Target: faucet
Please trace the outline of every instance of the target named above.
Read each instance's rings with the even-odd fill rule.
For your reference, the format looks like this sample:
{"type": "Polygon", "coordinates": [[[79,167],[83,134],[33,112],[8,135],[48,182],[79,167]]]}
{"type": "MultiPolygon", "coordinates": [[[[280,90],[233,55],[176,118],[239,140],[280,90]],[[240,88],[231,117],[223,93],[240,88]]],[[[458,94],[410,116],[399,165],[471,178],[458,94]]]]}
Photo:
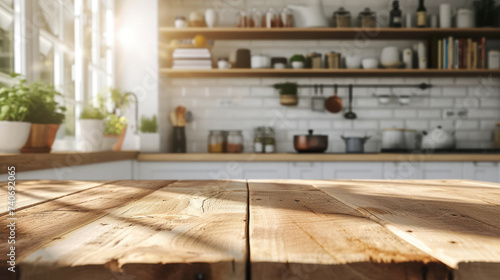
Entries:
{"type": "Polygon", "coordinates": [[[138,99],[137,95],[131,92],[126,92],[122,97],[120,101],[120,103],[123,103],[125,99],[129,96],[132,96],[135,100],[135,121],[136,125],[135,127],[134,134],[137,135],[138,133],[139,120],[138,119],[138,99]]]}

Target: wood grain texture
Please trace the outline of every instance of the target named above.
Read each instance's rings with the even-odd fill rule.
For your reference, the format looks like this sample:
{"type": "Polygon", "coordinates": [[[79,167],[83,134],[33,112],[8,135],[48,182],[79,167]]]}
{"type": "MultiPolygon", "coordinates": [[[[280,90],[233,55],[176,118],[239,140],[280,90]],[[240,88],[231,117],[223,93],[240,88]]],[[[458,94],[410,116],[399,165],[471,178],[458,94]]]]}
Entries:
{"type": "MultiPolygon", "coordinates": [[[[93,221],[109,214],[113,209],[134,201],[147,195],[162,187],[171,183],[171,181],[150,181],[145,184],[133,181],[118,181],[95,188],[91,188],[81,192],[66,196],[21,210],[16,213],[17,222],[16,233],[16,260],[18,264],[28,255],[34,252],[54,240],[61,238],[64,234],[68,233],[93,221]]],[[[13,279],[13,273],[7,272],[6,263],[2,262],[0,265],[0,279],[13,279]]],[[[9,233],[8,227],[0,227],[0,235],[5,241],[9,233]]],[[[0,252],[7,252],[9,246],[6,241],[0,244],[0,252]]],[[[5,219],[5,215],[0,218],[5,219]]]]}
{"type": "Polygon", "coordinates": [[[454,272],[454,279],[495,279],[500,274],[500,189],[497,184],[474,185],[458,181],[347,181],[315,182],[315,186],[362,213],[373,220],[379,222],[396,235],[456,270],[454,272]]]}
{"type": "Polygon", "coordinates": [[[398,154],[302,154],[288,153],[266,154],[221,154],[199,153],[180,154],[162,153],[151,154],[143,153],[138,154],[138,161],[163,162],[224,162],[228,161],[259,162],[389,162],[400,161],[404,162],[408,161],[415,162],[456,162],[473,161],[478,162],[482,161],[491,162],[495,162],[500,161],[500,154],[440,154],[420,155],[398,154]]]}
{"type": "Polygon", "coordinates": [[[473,70],[461,69],[446,70],[432,69],[427,69],[423,70],[417,69],[329,69],[226,69],[214,69],[202,70],[194,69],[190,70],[165,68],[161,68],[160,73],[169,77],[176,78],[185,78],[238,77],[477,77],[500,76],[500,70],[482,69],[473,70]]]}
{"type": "Polygon", "coordinates": [[[475,38],[486,37],[491,39],[500,38],[500,28],[274,28],[270,29],[266,28],[243,28],[229,27],[207,28],[184,28],[180,29],[171,27],[161,27],[160,31],[163,36],[169,39],[175,39],[190,38],[200,34],[205,36],[210,39],[227,40],[316,40],[324,39],[333,40],[364,40],[368,39],[375,40],[397,40],[408,39],[413,40],[447,36],[470,37],[475,38]]]}
{"type": "Polygon", "coordinates": [[[82,153],[78,152],[48,153],[42,154],[38,153],[30,154],[12,154],[0,155],[0,174],[7,174],[7,166],[15,166],[17,173],[22,172],[47,169],[58,168],[108,162],[126,160],[132,160],[136,159],[138,152],[134,151],[125,151],[119,152],[105,151],[103,152],[82,153]]]}
{"type": "MultiPolygon", "coordinates": [[[[82,191],[105,184],[106,182],[93,182],[71,181],[25,181],[27,182],[17,181],[15,207],[17,211],[32,206],[51,200],[82,191]]],[[[5,182],[0,185],[1,192],[0,193],[0,216],[5,215],[8,211],[8,183],[5,182]]]]}
{"type": "MultiPolygon", "coordinates": [[[[182,181],[161,188],[137,200],[109,210],[107,214],[97,218],[83,227],[63,235],[26,258],[21,266],[21,279],[123,279],[189,279],[198,279],[196,275],[203,275],[203,279],[245,279],[246,259],[247,255],[246,246],[247,192],[246,182],[200,181],[182,181]]],[[[141,185],[146,186],[148,182],[142,182],[141,185]]]]}
{"type": "Polygon", "coordinates": [[[303,181],[276,183],[249,181],[250,217],[249,229],[251,268],[252,279],[419,279],[445,279],[447,274],[446,267],[433,258],[403,241],[380,225],[367,218],[358,212],[303,181]]]}

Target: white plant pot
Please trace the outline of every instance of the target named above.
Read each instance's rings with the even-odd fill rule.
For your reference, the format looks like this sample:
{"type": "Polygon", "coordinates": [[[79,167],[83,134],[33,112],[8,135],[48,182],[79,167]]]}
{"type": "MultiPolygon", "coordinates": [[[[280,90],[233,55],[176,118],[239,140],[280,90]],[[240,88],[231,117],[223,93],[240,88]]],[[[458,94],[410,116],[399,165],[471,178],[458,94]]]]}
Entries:
{"type": "Polygon", "coordinates": [[[152,153],[161,151],[160,150],[160,137],[159,133],[140,133],[140,151],[143,152],[152,153]]]}
{"type": "Polygon", "coordinates": [[[111,151],[113,150],[113,146],[117,143],[119,139],[119,135],[117,136],[104,136],[102,144],[102,150],[105,151],[111,151]]]}
{"type": "Polygon", "coordinates": [[[96,152],[102,150],[102,146],[104,135],[104,120],[99,120],[79,119],[80,129],[80,139],[78,139],[78,151],[87,152],[96,152]]]}
{"type": "Polygon", "coordinates": [[[19,153],[21,148],[25,145],[28,139],[30,132],[31,127],[31,123],[26,122],[4,121],[0,121],[0,153],[19,153]]]}
{"type": "Polygon", "coordinates": [[[216,26],[218,22],[218,17],[217,12],[213,9],[207,9],[205,12],[205,19],[207,27],[212,28],[216,26]]]}

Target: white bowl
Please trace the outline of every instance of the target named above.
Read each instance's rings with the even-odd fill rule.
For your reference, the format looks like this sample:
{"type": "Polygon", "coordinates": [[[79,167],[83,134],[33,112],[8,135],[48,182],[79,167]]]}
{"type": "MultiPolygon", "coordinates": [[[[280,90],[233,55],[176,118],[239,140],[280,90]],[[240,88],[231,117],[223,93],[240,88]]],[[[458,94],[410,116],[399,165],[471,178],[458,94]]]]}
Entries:
{"type": "Polygon", "coordinates": [[[364,69],[374,69],[378,68],[378,59],[372,58],[367,58],[362,60],[362,65],[364,69]]]}
{"type": "Polygon", "coordinates": [[[299,61],[295,61],[291,63],[292,67],[292,68],[296,69],[300,69],[304,68],[304,63],[299,61]]]}
{"type": "Polygon", "coordinates": [[[0,121],[0,153],[19,153],[21,148],[25,145],[28,139],[30,132],[31,127],[31,123],[26,122],[6,121],[0,121]]]}

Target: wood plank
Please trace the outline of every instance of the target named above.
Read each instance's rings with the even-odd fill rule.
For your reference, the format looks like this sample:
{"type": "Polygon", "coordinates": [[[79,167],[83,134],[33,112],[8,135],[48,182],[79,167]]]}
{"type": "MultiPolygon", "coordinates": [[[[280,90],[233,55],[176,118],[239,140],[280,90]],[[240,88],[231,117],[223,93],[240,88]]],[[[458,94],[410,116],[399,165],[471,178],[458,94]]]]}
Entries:
{"type": "Polygon", "coordinates": [[[500,154],[436,154],[422,155],[400,154],[302,154],[288,153],[266,154],[221,154],[199,153],[178,154],[166,153],[157,153],[153,154],[143,153],[139,153],[137,161],[149,162],[216,162],[239,161],[266,162],[390,162],[399,161],[404,162],[408,161],[415,162],[461,162],[465,161],[488,162],[496,162],[500,161],[500,154]]]}
{"type": "MultiPolygon", "coordinates": [[[[172,181],[150,181],[146,182],[124,181],[119,181],[103,185],[97,188],[93,188],[21,210],[16,213],[16,261],[18,265],[29,254],[41,248],[46,244],[61,237],[61,236],[104,216],[109,214],[115,208],[120,207],[143,197],[166,185],[172,183],[172,181]]],[[[0,279],[14,279],[15,275],[7,270],[7,263],[3,261],[0,265],[0,279]]],[[[10,230],[4,226],[0,228],[0,236],[7,238],[10,230]]],[[[10,245],[3,241],[0,245],[0,252],[7,252],[10,245]]],[[[0,217],[5,219],[5,215],[0,217]]]]}
{"type": "Polygon", "coordinates": [[[247,186],[245,182],[203,181],[182,181],[169,185],[135,201],[109,211],[107,215],[100,217],[83,227],[64,235],[27,257],[21,265],[21,279],[116,279],[191,279],[198,279],[196,275],[203,275],[203,279],[245,279],[246,255],[247,186]]]}
{"type": "Polygon", "coordinates": [[[472,186],[464,182],[434,181],[333,181],[327,183],[323,183],[316,181],[315,186],[381,224],[398,236],[441,261],[454,269],[454,279],[494,279],[500,274],[500,189],[496,187],[488,187],[472,186]]]}
{"type": "Polygon", "coordinates": [[[172,27],[161,27],[160,31],[162,35],[169,39],[180,39],[192,37],[201,34],[210,39],[227,40],[317,40],[321,39],[334,40],[397,40],[408,39],[412,40],[427,39],[437,37],[451,36],[479,38],[486,37],[491,39],[496,38],[500,38],[500,28],[398,28],[311,28],[246,28],[228,27],[206,28],[186,28],[180,29],[172,27]]]}
{"type": "Polygon", "coordinates": [[[262,181],[249,181],[250,214],[249,235],[252,279],[400,279],[446,279],[447,269],[445,265],[400,239],[380,225],[368,219],[356,211],[303,181],[283,181],[276,183],[262,181]]]}
{"type": "MultiPolygon", "coordinates": [[[[16,190],[15,189],[16,195],[15,205],[16,211],[51,200],[79,192],[84,190],[102,185],[108,182],[98,182],[66,181],[17,181],[16,190]]],[[[8,183],[6,182],[0,184],[1,193],[0,191],[0,216],[4,215],[8,213],[8,183]]]]}
{"type": "Polygon", "coordinates": [[[89,153],[79,152],[43,153],[29,154],[12,154],[0,155],[0,174],[7,174],[7,167],[15,165],[17,173],[22,172],[55,168],[62,168],[90,164],[127,160],[132,160],[136,158],[138,153],[137,151],[123,151],[119,152],[109,151],[105,151],[101,152],[93,152],[89,153]]]}
{"type": "Polygon", "coordinates": [[[396,77],[473,77],[475,78],[483,76],[485,78],[489,76],[500,76],[500,70],[484,69],[471,70],[465,69],[454,69],[450,70],[428,69],[423,70],[417,69],[324,69],[233,69],[214,69],[200,70],[194,69],[190,70],[165,68],[161,68],[160,73],[173,78],[201,78],[224,77],[396,77]]]}

